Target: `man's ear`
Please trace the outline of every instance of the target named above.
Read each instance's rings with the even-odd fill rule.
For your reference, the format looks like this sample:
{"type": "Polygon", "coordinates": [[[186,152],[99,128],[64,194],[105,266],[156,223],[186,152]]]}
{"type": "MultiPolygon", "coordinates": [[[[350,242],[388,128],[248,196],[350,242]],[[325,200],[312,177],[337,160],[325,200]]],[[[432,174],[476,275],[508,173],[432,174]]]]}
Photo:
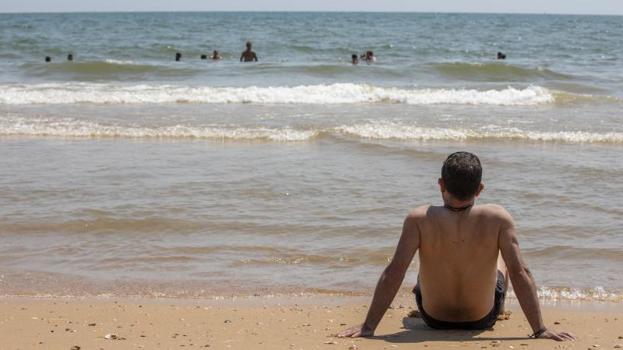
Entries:
{"type": "Polygon", "coordinates": [[[442,193],[446,191],[446,188],[444,180],[441,178],[438,179],[438,184],[440,188],[440,192],[442,192],[442,193]]]}
{"type": "Polygon", "coordinates": [[[475,195],[475,197],[478,197],[480,194],[484,189],[485,188],[483,183],[481,182],[475,195]]]}

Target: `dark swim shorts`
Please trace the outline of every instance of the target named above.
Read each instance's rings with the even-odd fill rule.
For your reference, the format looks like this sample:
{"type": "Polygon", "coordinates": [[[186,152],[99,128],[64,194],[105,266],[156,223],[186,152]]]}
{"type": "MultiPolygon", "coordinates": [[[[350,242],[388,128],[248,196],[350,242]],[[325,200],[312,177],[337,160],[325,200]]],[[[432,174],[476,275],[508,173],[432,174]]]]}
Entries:
{"type": "Polygon", "coordinates": [[[474,330],[482,330],[491,328],[495,325],[497,318],[504,306],[504,302],[506,294],[505,281],[504,274],[500,271],[498,271],[494,300],[494,305],[492,310],[485,316],[481,319],[476,321],[460,322],[450,322],[437,320],[426,313],[423,307],[421,290],[418,282],[413,291],[415,295],[417,305],[423,320],[429,327],[436,329],[447,330],[451,329],[474,330]]]}

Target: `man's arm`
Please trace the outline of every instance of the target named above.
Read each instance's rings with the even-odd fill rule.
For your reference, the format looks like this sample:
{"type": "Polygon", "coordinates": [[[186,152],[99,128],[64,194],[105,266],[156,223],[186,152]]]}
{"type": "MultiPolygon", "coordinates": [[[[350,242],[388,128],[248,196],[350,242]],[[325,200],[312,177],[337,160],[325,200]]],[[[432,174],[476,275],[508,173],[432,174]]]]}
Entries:
{"type": "Polygon", "coordinates": [[[258,58],[255,52],[253,53],[253,57],[256,63],[257,61],[258,63],[258,58]]]}
{"type": "Polygon", "coordinates": [[[509,213],[502,209],[504,212],[502,215],[502,223],[499,236],[499,245],[502,256],[507,267],[514,290],[521,307],[534,333],[535,337],[551,339],[559,341],[568,340],[575,340],[574,336],[565,332],[560,333],[548,330],[545,326],[542,317],[537,291],[536,284],[532,275],[522,258],[517,238],[513,220],[509,213]]]}
{"type": "Polygon", "coordinates": [[[372,336],[374,332],[398,291],[405,276],[407,270],[420,244],[420,234],[417,224],[417,219],[411,215],[406,218],[404,223],[401,237],[392,260],[382,274],[377,284],[372,302],[367,315],[365,322],[361,325],[350,328],[337,335],[340,337],[361,337],[372,336]]]}

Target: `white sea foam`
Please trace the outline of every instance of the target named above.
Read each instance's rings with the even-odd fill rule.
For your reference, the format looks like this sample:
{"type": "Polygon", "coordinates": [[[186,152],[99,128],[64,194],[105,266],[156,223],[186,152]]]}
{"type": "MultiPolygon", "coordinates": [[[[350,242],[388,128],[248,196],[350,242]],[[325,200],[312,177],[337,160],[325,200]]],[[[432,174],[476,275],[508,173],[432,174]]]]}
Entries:
{"type": "Polygon", "coordinates": [[[623,144],[623,132],[609,132],[601,133],[578,131],[532,131],[492,126],[487,126],[476,129],[458,129],[427,127],[422,127],[386,121],[378,121],[360,124],[323,128],[312,128],[300,129],[289,127],[274,128],[213,125],[179,125],[157,126],[109,124],[66,118],[30,118],[9,116],[0,118],[0,136],[45,136],[95,138],[99,137],[118,138],[202,139],[247,140],[261,140],[281,142],[294,142],[311,140],[321,135],[345,136],[365,139],[382,140],[427,141],[477,141],[496,140],[544,142],[623,144]]]}
{"type": "Polygon", "coordinates": [[[135,62],[134,61],[126,60],[107,59],[106,59],[105,62],[110,64],[127,65],[135,64],[135,62]]]}
{"type": "Polygon", "coordinates": [[[508,106],[535,105],[555,102],[554,95],[547,89],[536,86],[519,89],[511,87],[501,90],[449,89],[406,89],[378,87],[361,84],[352,84],[312,85],[289,87],[199,87],[168,85],[125,85],[82,83],[59,83],[57,84],[10,85],[0,85],[0,104],[18,105],[23,104],[68,104],[83,103],[106,104],[173,103],[246,103],[269,104],[348,104],[371,103],[391,103],[417,105],[444,104],[488,105],[503,105],[508,106]]]}
{"type": "Polygon", "coordinates": [[[515,128],[506,128],[486,126],[478,129],[456,129],[421,127],[391,122],[379,121],[360,124],[340,126],[336,128],[337,133],[368,139],[389,140],[417,140],[422,141],[445,140],[449,141],[508,140],[577,143],[610,143],[619,144],[623,143],[623,132],[608,132],[600,133],[580,131],[532,131],[515,128]]]}
{"type": "Polygon", "coordinates": [[[256,128],[244,128],[234,127],[230,128],[219,126],[189,126],[179,125],[159,127],[126,126],[118,125],[106,125],[97,123],[66,118],[58,119],[39,118],[35,119],[17,117],[19,118],[0,118],[0,135],[9,136],[53,136],[57,137],[108,138],[140,138],[203,139],[242,140],[263,140],[281,142],[303,141],[311,139],[318,134],[314,131],[297,130],[289,128],[273,129],[260,127],[256,128]]]}

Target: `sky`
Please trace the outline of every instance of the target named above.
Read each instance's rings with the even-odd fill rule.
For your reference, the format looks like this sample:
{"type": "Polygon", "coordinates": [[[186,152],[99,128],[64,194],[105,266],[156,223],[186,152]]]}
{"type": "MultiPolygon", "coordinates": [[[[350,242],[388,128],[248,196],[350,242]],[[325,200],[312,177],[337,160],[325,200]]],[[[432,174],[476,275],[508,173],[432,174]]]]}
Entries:
{"type": "Polygon", "coordinates": [[[209,0],[205,1],[195,0],[0,0],[0,12],[80,12],[103,11],[388,11],[411,12],[485,12],[508,13],[543,13],[623,15],[623,0],[434,0],[310,0],[209,0]]]}

